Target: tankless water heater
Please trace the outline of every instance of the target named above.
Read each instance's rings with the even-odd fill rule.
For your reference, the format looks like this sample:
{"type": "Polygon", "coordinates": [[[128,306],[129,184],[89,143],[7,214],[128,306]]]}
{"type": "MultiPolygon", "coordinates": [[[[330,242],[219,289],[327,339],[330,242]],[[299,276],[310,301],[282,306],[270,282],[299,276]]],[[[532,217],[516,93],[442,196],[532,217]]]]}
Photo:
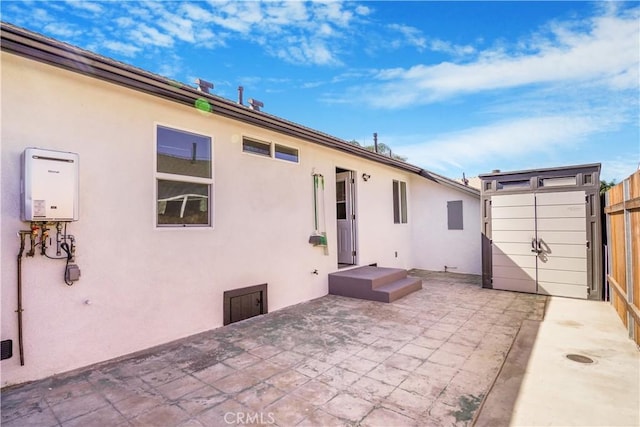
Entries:
{"type": "Polygon", "coordinates": [[[78,178],[79,172],[79,155],[74,153],[34,148],[26,148],[23,154],[21,187],[22,205],[22,221],[75,221],[79,219],[78,210],[79,186],[78,178]]]}

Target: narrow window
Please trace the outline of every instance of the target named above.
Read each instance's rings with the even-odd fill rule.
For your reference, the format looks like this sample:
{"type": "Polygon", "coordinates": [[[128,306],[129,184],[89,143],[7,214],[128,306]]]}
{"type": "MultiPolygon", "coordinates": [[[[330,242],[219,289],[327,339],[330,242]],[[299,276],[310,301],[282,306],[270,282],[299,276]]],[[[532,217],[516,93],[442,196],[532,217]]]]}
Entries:
{"type": "Polygon", "coordinates": [[[265,156],[267,157],[271,157],[271,144],[267,142],[263,142],[247,138],[243,138],[243,143],[242,147],[243,151],[248,153],[265,156]]]}
{"type": "Polygon", "coordinates": [[[509,190],[526,189],[530,188],[531,182],[527,179],[525,180],[502,181],[497,183],[497,190],[509,190]]]}
{"type": "Polygon", "coordinates": [[[406,182],[399,181],[393,180],[392,195],[393,193],[393,209],[394,223],[398,224],[401,223],[407,223],[407,201],[406,186],[406,182]]]}
{"type": "Polygon", "coordinates": [[[447,201],[447,207],[448,229],[451,230],[463,230],[463,207],[462,200],[458,200],[454,201],[447,201]]]}
{"type": "Polygon", "coordinates": [[[547,187],[570,186],[576,186],[576,179],[575,175],[570,177],[565,177],[543,178],[540,179],[540,187],[547,187]]]}
{"type": "Polygon", "coordinates": [[[283,160],[298,163],[299,159],[298,150],[294,148],[284,146],[279,144],[274,144],[274,157],[283,160]]]}
{"type": "Polygon", "coordinates": [[[212,141],[210,137],[205,136],[157,125],[156,135],[156,225],[160,227],[167,226],[212,226],[211,205],[211,198],[213,182],[212,177],[212,141]]]}

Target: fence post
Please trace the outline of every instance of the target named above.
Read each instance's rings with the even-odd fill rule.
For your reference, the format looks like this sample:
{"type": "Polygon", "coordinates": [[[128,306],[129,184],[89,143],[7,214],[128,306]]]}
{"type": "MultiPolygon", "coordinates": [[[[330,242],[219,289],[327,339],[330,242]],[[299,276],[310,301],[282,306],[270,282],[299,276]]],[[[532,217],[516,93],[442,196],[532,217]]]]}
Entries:
{"type": "MultiPolygon", "coordinates": [[[[624,209],[624,236],[625,260],[626,264],[625,273],[626,290],[627,302],[631,305],[633,305],[634,286],[633,279],[633,263],[632,252],[633,254],[631,227],[631,211],[628,209],[624,209]]],[[[631,339],[635,339],[635,322],[631,312],[631,310],[627,310],[628,333],[631,339]]],[[[628,178],[623,181],[623,202],[625,203],[631,199],[630,178],[628,178]]]]}

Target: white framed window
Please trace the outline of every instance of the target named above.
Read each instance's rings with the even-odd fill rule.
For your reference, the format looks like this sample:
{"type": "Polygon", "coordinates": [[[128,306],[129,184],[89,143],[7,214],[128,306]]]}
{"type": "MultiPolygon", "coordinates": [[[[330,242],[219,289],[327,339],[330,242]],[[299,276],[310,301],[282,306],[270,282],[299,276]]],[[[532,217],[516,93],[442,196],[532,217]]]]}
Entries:
{"type": "Polygon", "coordinates": [[[279,144],[274,144],[274,158],[295,163],[299,163],[299,150],[295,148],[290,147],[279,144]]]}
{"type": "Polygon", "coordinates": [[[244,137],[242,143],[242,148],[243,152],[267,157],[271,157],[271,143],[267,142],[260,141],[250,138],[244,137]]]}
{"type": "Polygon", "coordinates": [[[156,227],[211,227],[213,223],[212,209],[213,177],[212,138],[208,136],[156,124],[156,157],[155,180],[156,186],[156,227]]]}
{"type": "Polygon", "coordinates": [[[395,224],[403,224],[408,222],[407,211],[407,203],[406,182],[401,181],[393,180],[393,188],[392,192],[393,196],[393,215],[395,224]]]}
{"type": "Polygon", "coordinates": [[[293,163],[299,163],[299,149],[283,145],[278,143],[274,143],[263,141],[249,137],[243,137],[242,142],[242,151],[246,153],[267,157],[293,163]]]}

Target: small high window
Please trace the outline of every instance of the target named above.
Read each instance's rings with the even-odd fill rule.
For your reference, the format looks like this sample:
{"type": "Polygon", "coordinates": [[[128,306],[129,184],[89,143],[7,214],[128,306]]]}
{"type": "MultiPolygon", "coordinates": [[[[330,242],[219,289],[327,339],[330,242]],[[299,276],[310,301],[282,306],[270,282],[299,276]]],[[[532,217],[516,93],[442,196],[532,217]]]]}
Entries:
{"type": "Polygon", "coordinates": [[[271,144],[267,142],[263,142],[247,138],[243,138],[243,151],[248,153],[260,155],[268,157],[271,157],[271,144]]]}
{"type": "Polygon", "coordinates": [[[211,210],[212,178],[212,141],[210,137],[157,125],[156,135],[156,225],[160,227],[171,226],[212,226],[211,210]]]}
{"type": "Polygon", "coordinates": [[[298,150],[294,148],[289,147],[278,144],[275,144],[274,153],[275,158],[296,163],[299,161],[298,154],[298,150]]]}
{"type": "Polygon", "coordinates": [[[255,139],[244,137],[243,139],[242,148],[243,152],[286,161],[294,163],[299,163],[299,150],[295,148],[290,147],[275,143],[260,141],[255,139]]]}
{"type": "Polygon", "coordinates": [[[393,209],[394,223],[398,224],[403,223],[407,223],[407,201],[406,186],[406,182],[401,181],[393,180],[393,188],[392,192],[393,196],[393,209]]]}

